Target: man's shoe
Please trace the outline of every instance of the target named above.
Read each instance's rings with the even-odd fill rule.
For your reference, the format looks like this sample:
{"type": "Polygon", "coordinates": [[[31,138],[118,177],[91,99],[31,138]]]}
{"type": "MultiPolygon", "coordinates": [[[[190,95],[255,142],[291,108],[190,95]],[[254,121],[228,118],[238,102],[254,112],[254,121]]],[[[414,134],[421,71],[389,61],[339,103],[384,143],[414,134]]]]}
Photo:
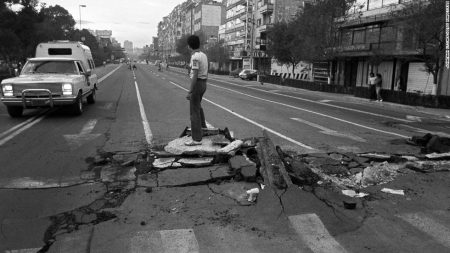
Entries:
{"type": "Polygon", "coordinates": [[[195,146],[202,145],[202,142],[201,141],[197,141],[191,140],[193,141],[189,141],[184,143],[186,147],[187,146],[195,146]]]}

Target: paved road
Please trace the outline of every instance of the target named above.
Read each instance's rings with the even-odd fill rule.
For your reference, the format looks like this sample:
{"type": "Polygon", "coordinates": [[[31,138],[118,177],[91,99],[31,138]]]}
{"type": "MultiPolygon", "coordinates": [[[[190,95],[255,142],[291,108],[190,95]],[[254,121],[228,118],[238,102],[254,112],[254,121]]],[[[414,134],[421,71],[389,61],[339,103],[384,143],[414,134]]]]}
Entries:
{"type": "MultiPolygon", "coordinates": [[[[184,127],[189,125],[189,106],[185,97],[189,84],[186,74],[169,71],[160,72],[153,66],[140,64],[134,73],[123,66],[112,65],[101,69],[102,80],[95,105],[86,106],[82,116],[75,118],[62,109],[53,110],[41,109],[27,111],[24,117],[19,119],[9,118],[4,107],[0,107],[0,208],[1,225],[0,251],[41,247],[45,232],[52,223],[48,217],[88,205],[105,194],[107,190],[103,183],[87,182],[83,176],[97,157],[107,154],[135,155],[149,147],[159,146],[179,136],[184,127]]],[[[410,109],[385,107],[375,103],[363,103],[341,99],[339,95],[289,89],[219,76],[211,76],[203,105],[208,123],[219,128],[229,127],[237,138],[262,136],[261,129],[266,129],[275,143],[284,149],[300,152],[350,151],[359,152],[417,153],[419,148],[404,144],[404,138],[429,132],[450,135],[447,120],[410,109]]],[[[246,235],[240,238],[232,228],[223,229],[215,223],[194,227],[184,215],[181,224],[175,225],[172,216],[168,215],[154,222],[151,229],[130,228],[124,239],[128,243],[145,239],[154,242],[155,247],[170,249],[175,241],[180,241],[181,248],[197,252],[268,252],[280,249],[284,252],[362,252],[401,252],[414,247],[419,252],[443,252],[449,249],[449,216],[444,203],[426,203],[422,209],[413,208],[403,201],[397,215],[373,216],[361,227],[343,226],[329,208],[312,200],[305,208],[289,213],[279,225],[272,224],[280,234],[269,234],[270,241],[253,230],[237,230],[246,235]],[[320,248],[311,235],[325,237],[325,248],[320,248]],[[395,246],[395,241],[411,235],[401,246],[395,246]],[[418,245],[417,238],[426,238],[425,246],[418,245]],[[374,242],[363,243],[368,237],[374,242]],[[377,239],[370,237],[371,233],[377,234],[377,239]],[[170,222],[173,228],[164,227],[170,222]],[[301,224],[310,224],[306,228],[301,224]],[[234,248],[233,242],[239,242],[234,248]]],[[[167,195],[201,194],[202,187],[194,188],[183,191],[166,189],[159,192],[155,202],[163,207],[167,195]]],[[[89,238],[96,234],[97,245],[106,245],[100,233],[89,232],[89,238]]],[[[127,206],[135,206],[143,192],[138,192],[127,206]]],[[[237,213],[251,221],[252,215],[238,208],[237,213]]],[[[383,202],[374,204],[378,208],[392,208],[383,202]]],[[[110,223],[95,228],[106,232],[110,223]]],[[[203,205],[192,205],[190,211],[194,212],[203,205]]],[[[448,182],[448,174],[444,175],[441,184],[448,182]]],[[[277,217],[269,213],[265,219],[277,217]]],[[[352,224],[356,220],[344,220],[352,224]]],[[[436,175],[431,180],[440,180],[436,175]]],[[[142,252],[136,249],[129,252],[142,252]]],[[[81,233],[83,239],[86,233],[81,233]]]]}

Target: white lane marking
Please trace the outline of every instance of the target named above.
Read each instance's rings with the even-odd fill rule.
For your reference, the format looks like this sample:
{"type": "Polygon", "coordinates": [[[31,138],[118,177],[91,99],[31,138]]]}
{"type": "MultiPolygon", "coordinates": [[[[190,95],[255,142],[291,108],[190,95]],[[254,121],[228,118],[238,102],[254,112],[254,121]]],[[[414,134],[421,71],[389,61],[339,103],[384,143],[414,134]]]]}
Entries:
{"type": "Polygon", "coordinates": [[[36,253],[40,250],[42,249],[40,248],[30,248],[28,249],[22,249],[10,250],[6,250],[5,253],[36,253]]]}
{"type": "Polygon", "coordinates": [[[408,116],[407,114],[406,119],[417,122],[422,122],[422,121],[421,117],[409,115],[408,116]]]}
{"type": "Polygon", "coordinates": [[[439,222],[421,213],[405,213],[407,214],[396,215],[416,228],[424,232],[446,247],[450,248],[450,228],[444,226],[439,222]]]}
{"type": "MultiPolygon", "coordinates": [[[[305,101],[309,102],[323,105],[340,109],[357,112],[369,115],[386,118],[393,119],[399,121],[410,123],[414,121],[412,121],[403,119],[384,115],[360,110],[356,109],[339,106],[320,102],[321,101],[316,101],[308,99],[277,93],[274,94],[278,94],[277,95],[305,101]]],[[[236,86],[242,87],[242,85],[236,84],[230,82],[224,81],[217,79],[209,78],[212,80],[218,81],[224,83],[230,84],[236,86]]],[[[255,90],[267,93],[272,93],[267,91],[251,87],[245,86],[244,87],[255,90]]],[[[229,90],[230,89],[211,84],[208,85],[216,86],[216,87],[229,90]]],[[[230,90],[236,92],[238,91],[230,90]]]]}
{"type": "MultiPolygon", "coordinates": [[[[307,145],[297,141],[280,133],[273,130],[258,123],[239,114],[227,108],[209,100],[204,98],[204,100],[228,112],[242,119],[267,131],[293,143],[304,148],[312,150],[316,150],[315,149],[307,145]]],[[[189,90],[171,81],[169,82],[172,83],[172,84],[186,91],[188,91],[189,90]]]]}
{"type": "Polygon", "coordinates": [[[23,122],[11,128],[0,134],[0,139],[4,138],[6,136],[10,133],[23,126],[31,122],[45,114],[48,110],[44,111],[46,112],[41,113],[38,115],[34,116],[23,122]]]}
{"type": "Polygon", "coordinates": [[[362,142],[367,142],[366,140],[362,138],[355,135],[353,135],[349,133],[343,133],[335,131],[336,130],[329,129],[323,126],[298,118],[291,118],[292,120],[303,123],[315,128],[322,130],[321,133],[328,135],[340,137],[348,138],[355,141],[362,142]]]}
{"type": "Polygon", "coordinates": [[[102,135],[100,134],[91,134],[91,133],[95,127],[96,123],[97,123],[97,119],[92,119],[87,122],[83,127],[79,134],[65,135],[63,135],[72,151],[80,147],[87,142],[88,142],[102,135]]]}
{"type": "Polygon", "coordinates": [[[115,72],[117,70],[122,66],[119,66],[117,67],[107,74],[98,80],[99,84],[100,83],[115,72]]]}
{"type": "Polygon", "coordinates": [[[145,253],[149,252],[172,253],[190,253],[199,252],[199,245],[194,232],[192,229],[176,229],[174,230],[148,231],[140,231],[136,232],[134,236],[130,240],[130,253],[145,253]]]}
{"type": "Polygon", "coordinates": [[[43,120],[46,116],[46,114],[43,115],[38,117],[26,124],[21,127],[14,132],[2,139],[0,139],[0,146],[1,146],[8,142],[8,141],[12,139],[26,130],[30,128],[34,125],[38,123],[43,120]]]}
{"type": "Polygon", "coordinates": [[[152,144],[152,140],[153,136],[150,127],[145,111],[142,101],[140,93],[137,82],[135,80],[135,87],[137,92],[137,96],[139,105],[142,122],[146,139],[147,143],[147,144],[151,145],[152,144]]]}
{"type": "Polygon", "coordinates": [[[78,175],[78,177],[51,179],[53,178],[42,178],[42,179],[26,177],[20,178],[6,178],[0,179],[0,189],[38,189],[59,188],[68,187],[85,183],[90,183],[90,181],[81,179],[78,175]]]}
{"type": "Polygon", "coordinates": [[[131,238],[130,243],[130,253],[142,253],[155,252],[161,253],[159,252],[164,252],[161,243],[161,234],[155,231],[139,231],[131,238]]]}
{"type": "MultiPolygon", "coordinates": [[[[232,92],[246,96],[263,101],[264,101],[280,105],[294,109],[303,111],[318,115],[329,118],[346,123],[371,130],[383,133],[400,137],[404,138],[408,138],[411,136],[407,136],[395,133],[382,130],[370,127],[342,119],[328,115],[305,109],[290,105],[283,103],[261,98],[244,93],[230,89],[211,84],[207,84],[209,85],[223,89],[228,90],[232,92]]],[[[323,105],[327,105],[329,104],[325,104],[323,105]]],[[[311,101],[314,102],[316,101],[311,101]]]]}
{"type": "Polygon", "coordinates": [[[161,239],[164,252],[169,253],[183,253],[187,252],[192,253],[199,253],[199,245],[197,241],[193,229],[178,229],[176,230],[164,230],[160,231],[161,239]]]}
{"type": "Polygon", "coordinates": [[[346,253],[347,251],[331,236],[326,228],[319,218],[316,214],[305,214],[301,215],[289,216],[290,221],[295,230],[302,240],[314,253],[346,253]]]}
{"type": "Polygon", "coordinates": [[[327,103],[333,101],[331,100],[319,100],[319,102],[323,103],[327,103]]]}

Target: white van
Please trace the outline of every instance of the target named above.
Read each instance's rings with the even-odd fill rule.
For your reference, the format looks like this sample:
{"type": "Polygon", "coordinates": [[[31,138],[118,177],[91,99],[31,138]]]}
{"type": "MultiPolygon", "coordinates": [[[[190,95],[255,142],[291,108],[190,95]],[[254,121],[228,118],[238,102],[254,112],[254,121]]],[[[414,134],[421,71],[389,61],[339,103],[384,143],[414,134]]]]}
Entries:
{"type": "Polygon", "coordinates": [[[79,115],[83,113],[83,102],[95,103],[95,95],[98,81],[95,72],[95,67],[91,52],[89,48],[80,42],[66,41],[53,41],[39,44],[36,49],[36,57],[28,60],[18,77],[3,80],[1,84],[2,87],[0,100],[7,106],[8,112],[11,117],[18,117],[22,115],[25,108],[64,106],[70,106],[74,114],[79,115]]]}

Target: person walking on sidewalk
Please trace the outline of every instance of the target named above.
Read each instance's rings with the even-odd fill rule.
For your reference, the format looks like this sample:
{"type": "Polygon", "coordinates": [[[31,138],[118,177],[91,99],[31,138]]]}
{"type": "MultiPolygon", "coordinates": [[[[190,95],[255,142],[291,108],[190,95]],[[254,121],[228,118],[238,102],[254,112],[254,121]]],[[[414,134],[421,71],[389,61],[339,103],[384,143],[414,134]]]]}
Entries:
{"type": "Polygon", "coordinates": [[[202,110],[201,104],[202,98],[206,90],[206,85],[208,74],[208,60],[206,54],[200,51],[200,41],[199,37],[195,35],[192,35],[187,38],[188,47],[193,51],[191,56],[190,65],[190,74],[191,82],[190,89],[188,93],[187,98],[190,102],[190,109],[191,131],[192,140],[185,143],[186,146],[190,146],[201,145],[202,137],[202,128],[207,128],[206,123],[203,108],[202,110]]]}
{"type": "Polygon", "coordinates": [[[369,75],[368,81],[369,89],[369,99],[371,100],[375,100],[376,98],[375,82],[376,80],[375,74],[372,71],[369,75]]]}
{"type": "Polygon", "coordinates": [[[376,88],[376,93],[377,101],[383,102],[381,101],[383,101],[381,97],[381,92],[382,82],[382,78],[381,74],[377,73],[376,76],[375,84],[376,88]]]}

